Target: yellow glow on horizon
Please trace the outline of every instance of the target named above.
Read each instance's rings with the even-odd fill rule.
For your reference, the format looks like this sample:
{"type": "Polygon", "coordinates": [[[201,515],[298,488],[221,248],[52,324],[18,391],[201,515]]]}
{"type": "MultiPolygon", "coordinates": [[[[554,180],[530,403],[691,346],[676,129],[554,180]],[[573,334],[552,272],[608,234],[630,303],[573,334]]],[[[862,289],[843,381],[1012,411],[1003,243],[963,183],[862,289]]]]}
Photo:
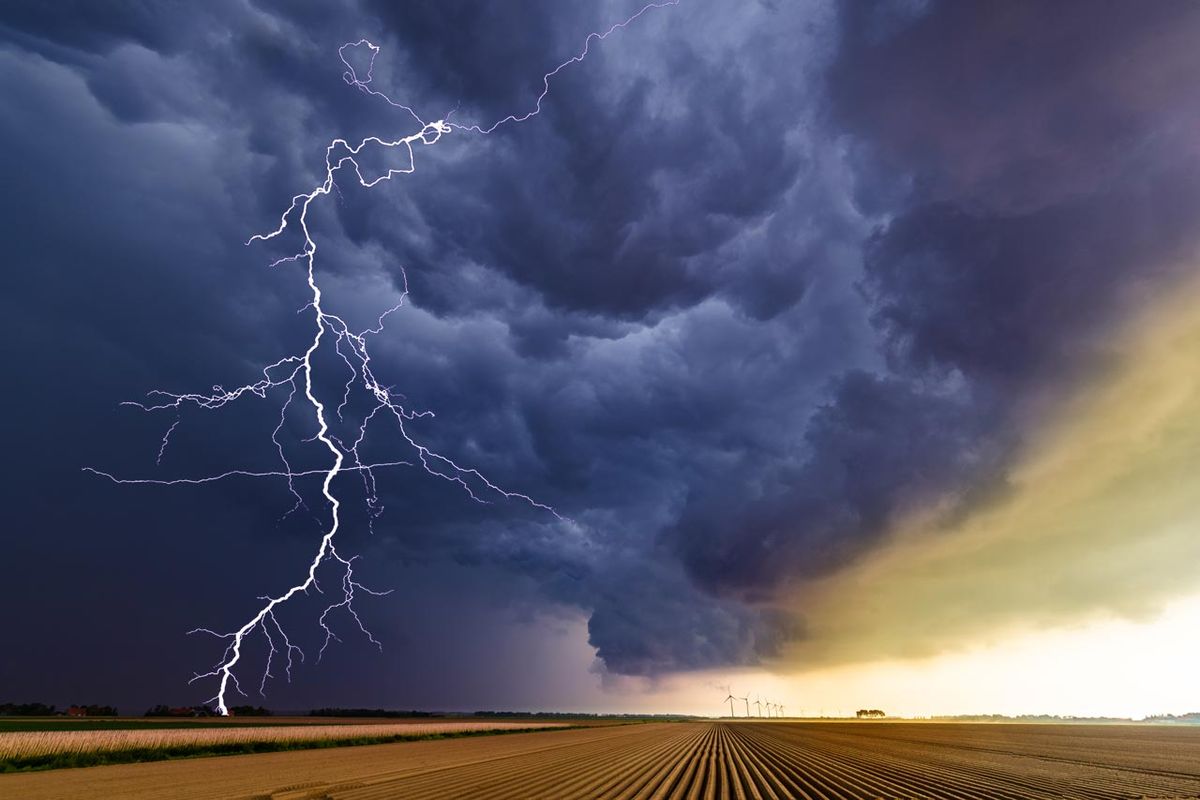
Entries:
{"type": "MultiPolygon", "coordinates": [[[[1162,615],[1149,623],[1110,619],[1059,629],[1013,636],[951,654],[911,660],[893,659],[872,663],[837,666],[793,675],[748,671],[677,676],[638,697],[635,691],[622,701],[644,710],[672,710],[703,715],[727,714],[729,709],[718,701],[725,695],[719,687],[731,683],[735,694],[761,695],[786,704],[789,716],[851,716],[858,708],[879,708],[895,718],[967,714],[1098,716],[1139,719],[1152,714],[1200,711],[1200,686],[1194,678],[1200,655],[1200,594],[1172,603],[1162,615]]],[[[736,710],[739,717],[745,708],[738,703],[736,710]]]]}
{"type": "MultiPolygon", "coordinates": [[[[836,673],[842,681],[934,688],[955,709],[991,710],[1016,709],[1016,700],[989,692],[1010,670],[1039,663],[1059,689],[1036,692],[1022,712],[1097,713],[1105,707],[1141,714],[1157,711],[1147,701],[1176,709],[1187,698],[1198,707],[1192,681],[1175,674],[1171,663],[1127,661],[1154,639],[1149,632],[1170,629],[1177,638],[1178,659],[1194,666],[1200,615],[1195,606],[1158,618],[1169,603],[1200,588],[1200,302],[1200,281],[1156,305],[1113,340],[1115,368],[1079,391],[1031,441],[1003,492],[948,526],[915,516],[895,531],[887,544],[838,574],[798,590],[794,603],[809,622],[812,636],[795,647],[779,670],[807,670],[805,680],[836,673]],[[1145,695],[1137,683],[1153,683],[1178,699],[1145,695]],[[1088,685],[1089,675],[1105,676],[1098,685],[1088,685]],[[1069,708],[1054,698],[1075,697],[1069,708]],[[967,702],[975,694],[989,702],[967,702]],[[1037,653],[1056,654],[1039,662],[1037,653]]],[[[908,713],[929,713],[939,705],[935,696],[908,704],[908,713]]],[[[1172,661],[1170,650],[1158,647],[1156,661],[1172,661]]]]}
{"type": "Polygon", "coordinates": [[[1146,622],[1113,619],[1011,637],[956,653],[919,660],[894,660],[828,669],[796,676],[788,688],[797,698],[821,698],[820,704],[830,708],[881,708],[896,717],[965,714],[1045,714],[1139,718],[1156,713],[1177,713],[1200,710],[1200,688],[1195,679],[1196,665],[1200,660],[1200,595],[1172,604],[1158,619],[1146,622]]]}

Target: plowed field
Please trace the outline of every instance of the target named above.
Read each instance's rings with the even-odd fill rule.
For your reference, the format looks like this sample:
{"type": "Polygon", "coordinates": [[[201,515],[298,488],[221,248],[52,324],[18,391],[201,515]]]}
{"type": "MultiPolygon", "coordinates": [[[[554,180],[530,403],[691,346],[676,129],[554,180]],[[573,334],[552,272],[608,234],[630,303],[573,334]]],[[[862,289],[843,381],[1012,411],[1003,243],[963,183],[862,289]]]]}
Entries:
{"type": "Polygon", "coordinates": [[[1139,726],[993,725],[916,723],[850,723],[727,722],[634,725],[436,741],[0,775],[0,798],[250,798],[367,800],[389,798],[814,798],[1079,798],[1200,797],[1200,729],[1139,726]]]}

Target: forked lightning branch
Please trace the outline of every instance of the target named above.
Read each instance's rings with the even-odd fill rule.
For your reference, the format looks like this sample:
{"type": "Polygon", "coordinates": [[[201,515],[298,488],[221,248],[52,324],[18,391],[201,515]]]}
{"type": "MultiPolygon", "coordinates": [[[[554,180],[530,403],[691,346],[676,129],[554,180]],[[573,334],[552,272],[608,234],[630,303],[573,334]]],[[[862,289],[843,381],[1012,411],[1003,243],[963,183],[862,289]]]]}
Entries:
{"type": "Polygon", "coordinates": [[[261,605],[240,627],[226,633],[200,627],[190,632],[211,635],[226,644],[215,666],[192,677],[192,682],[213,680],[216,690],[212,700],[220,714],[227,714],[231,690],[245,695],[237,674],[252,636],[257,634],[265,647],[265,667],[257,679],[260,694],[279,669],[290,680],[296,660],[305,654],[291,639],[275,612],[295,597],[315,590],[331,598],[317,620],[323,638],[317,658],[337,636],[333,625],[339,614],[376,646],[381,646],[358,615],[354,603],[363,594],[380,596],[389,592],[370,589],[355,578],[355,557],[338,551],[336,539],[342,524],[341,503],[334,484],[343,473],[358,474],[364,486],[369,520],[382,513],[376,487],[376,471],[386,467],[413,465],[436,477],[456,484],[475,502],[499,498],[519,501],[558,517],[553,509],[524,494],[504,489],[479,471],[423,446],[409,430],[408,423],[433,413],[406,409],[403,398],[377,377],[368,346],[372,337],[383,332],[387,318],[401,308],[409,287],[402,269],[400,302],[380,315],[373,327],[357,331],[325,303],[316,269],[318,245],[309,227],[308,213],[314,202],[336,190],[335,179],[349,167],[360,186],[367,189],[415,170],[417,151],[437,144],[454,131],[488,135],[504,124],[524,122],[540,113],[555,74],[588,56],[589,48],[653,9],[677,5],[679,0],[650,3],[628,18],[601,32],[588,33],[580,52],[543,75],[542,90],[530,111],[505,117],[488,126],[458,124],[446,117],[427,123],[411,107],[396,102],[371,86],[374,62],[380,48],[366,39],[341,46],[338,51],[347,84],[410,114],[420,129],[399,139],[368,137],[353,145],[340,137],[326,146],[324,180],[310,191],[293,197],[274,230],[252,236],[246,244],[274,240],[290,228],[299,230],[303,243],[300,251],[271,263],[271,267],[301,266],[311,299],[301,311],[312,313],[313,337],[300,351],[264,367],[258,381],[229,390],[216,386],[211,392],[177,394],[160,390],[149,392],[149,401],[126,403],[146,411],[176,414],[157,449],[159,462],[179,424],[179,412],[187,407],[213,411],[248,396],[284,395],[278,422],[271,435],[280,463],[279,469],[263,471],[233,469],[213,475],[171,479],[119,477],[91,467],[85,470],[122,484],[202,484],[235,477],[277,478],[285,481],[299,509],[305,503],[294,482],[300,477],[321,476],[321,495],[328,511],[320,541],[303,578],[285,591],[260,597],[261,605]],[[298,403],[308,409],[317,432],[312,439],[328,452],[329,466],[321,469],[293,469],[281,438],[289,410],[298,403]],[[359,454],[372,426],[386,423],[394,426],[409,451],[402,459],[365,463],[359,454]],[[338,404],[317,395],[318,353],[333,353],[348,376],[338,404]],[[373,177],[364,174],[357,159],[369,147],[404,150],[404,166],[373,177]],[[330,428],[333,417],[342,422],[344,409],[361,393],[370,408],[350,438],[339,436],[330,428]],[[332,568],[339,581],[336,589],[318,584],[317,571],[332,568]],[[354,66],[353,52],[367,49],[365,74],[354,66]]]}

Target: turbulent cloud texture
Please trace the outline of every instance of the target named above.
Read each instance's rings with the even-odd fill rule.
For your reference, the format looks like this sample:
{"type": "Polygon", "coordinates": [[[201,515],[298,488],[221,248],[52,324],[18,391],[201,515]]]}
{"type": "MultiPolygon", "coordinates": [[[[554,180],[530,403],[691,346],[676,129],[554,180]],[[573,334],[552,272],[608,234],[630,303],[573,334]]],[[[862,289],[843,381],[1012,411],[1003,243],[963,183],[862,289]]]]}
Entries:
{"type": "MultiPolygon", "coordinates": [[[[363,325],[398,299],[404,265],[412,299],[376,343],[377,371],[415,406],[438,414],[412,426],[422,441],[563,512],[568,524],[510,502],[482,506],[411,468],[380,473],[385,510],[370,538],[360,510],[347,527],[373,584],[390,585],[408,573],[476,575],[519,613],[581,613],[603,670],[634,675],[771,662],[796,643],[839,633],[809,620],[795,590],[869,556],[900,522],[935,509],[928,537],[1011,492],[1011,469],[1046,413],[1113,358],[1110,331],[1195,264],[1200,187],[1195,3],[1040,3],[696,3],[646,15],[559,77],[540,117],[485,137],[456,133],[417,154],[417,172],[367,192],[347,182],[313,214],[329,304],[363,325]]],[[[382,45],[374,83],[427,116],[486,122],[532,104],[542,73],[635,5],[537,3],[513,14],[500,4],[348,1],[320,5],[229,0],[220,3],[58,7],[16,2],[0,13],[0,133],[6,144],[4,346],[13,384],[2,423],[13,454],[14,552],[38,574],[66,571],[78,579],[49,598],[26,577],[4,585],[6,604],[37,595],[41,618],[19,624],[52,658],[53,634],[112,577],[158,600],[154,617],[134,598],[108,597],[84,613],[110,642],[114,675],[203,612],[229,620],[255,595],[286,581],[319,528],[311,514],[277,520],[291,506],[285,486],[238,482],[196,490],[142,490],[101,484],[76,472],[85,463],[130,475],[183,475],[272,465],[271,433],[281,396],[208,419],[186,413],[160,468],[153,463],[166,419],[112,409],[141,390],[237,385],[303,341],[303,285],[292,267],[265,268],[278,251],[240,243],[272,225],[290,197],[314,184],[329,139],[411,133],[411,119],[343,83],[335,48],[365,36],[382,45]]],[[[374,604],[373,615],[437,615],[454,588],[432,577],[409,605],[374,604]]],[[[478,627],[450,616],[426,629],[433,651],[478,627]]],[[[312,426],[296,414],[286,424],[301,463],[304,445],[312,426]]],[[[369,445],[379,461],[407,455],[384,433],[369,445]]],[[[2,665],[0,681],[39,669],[33,660],[2,665]]],[[[380,151],[370,167],[397,166],[380,151]]]]}

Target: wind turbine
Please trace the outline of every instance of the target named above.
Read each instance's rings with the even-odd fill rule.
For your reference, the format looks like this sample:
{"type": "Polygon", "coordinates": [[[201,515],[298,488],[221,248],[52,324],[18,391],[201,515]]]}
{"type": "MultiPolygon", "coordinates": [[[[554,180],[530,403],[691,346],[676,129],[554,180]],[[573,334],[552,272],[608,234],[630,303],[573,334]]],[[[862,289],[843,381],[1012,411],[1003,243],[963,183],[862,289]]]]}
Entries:
{"type": "Polygon", "coordinates": [[[783,710],[785,706],[781,704],[777,707],[781,718],[783,715],[783,710]]]}
{"type": "Polygon", "coordinates": [[[771,712],[772,704],[770,701],[766,701],[764,704],[767,710],[767,718],[771,718],[771,712]]]}
{"type": "Polygon", "coordinates": [[[730,705],[731,713],[731,718],[735,717],[734,711],[733,702],[736,698],[731,694],[731,688],[727,688],[727,698],[721,702],[729,701],[730,705]]]}
{"type": "Polygon", "coordinates": [[[748,697],[744,697],[740,698],[745,702],[745,710],[746,718],[749,718],[749,704],[748,697]]]}
{"type": "Polygon", "coordinates": [[[756,696],[755,704],[757,708],[757,716],[762,718],[762,705],[757,694],[756,696]]]}

